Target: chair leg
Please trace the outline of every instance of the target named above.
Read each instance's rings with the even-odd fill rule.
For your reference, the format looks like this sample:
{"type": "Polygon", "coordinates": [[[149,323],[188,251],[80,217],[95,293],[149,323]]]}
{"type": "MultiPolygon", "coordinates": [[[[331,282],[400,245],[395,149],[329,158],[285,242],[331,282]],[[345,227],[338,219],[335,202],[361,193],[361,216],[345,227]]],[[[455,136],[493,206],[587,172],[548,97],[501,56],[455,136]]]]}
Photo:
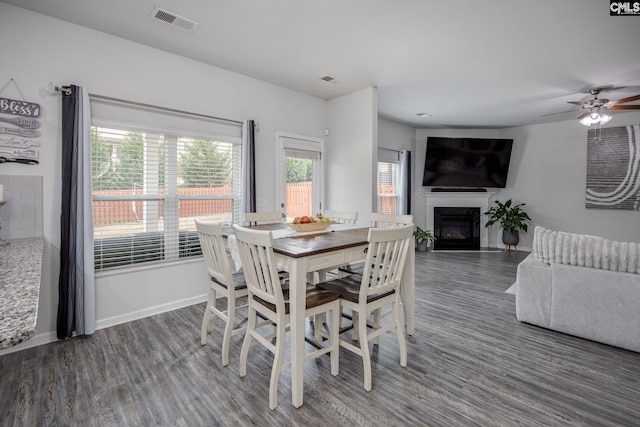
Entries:
{"type": "Polygon", "coordinates": [[[278,399],[278,381],[282,368],[285,343],[284,336],[286,332],[284,322],[279,321],[276,327],[276,336],[275,351],[270,382],[269,395],[269,407],[272,411],[277,407],[278,399]]]}
{"type": "MultiPolygon", "coordinates": [[[[379,308],[375,310],[374,309],[372,316],[372,322],[374,329],[378,329],[380,327],[381,315],[381,309],[379,308]]],[[[379,337],[376,337],[373,341],[374,346],[375,345],[379,345],[379,337]]]]}
{"type": "Polygon", "coordinates": [[[338,375],[339,371],[339,334],[341,319],[341,305],[331,310],[330,325],[330,334],[329,343],[332,349],[330,354],[331,364],[331,372],[333,376],[338,375]]]}
{"type": "Polygon", "coordinates": [[[240,377],[246,376],[246,369],[248,353],[252,343],[253,338],[253,334],[255,330],[256,322],[256,313],[249,301],[248,314],[248,318],[247,327],[241,351],[239,371],[240,377]]]}
{"type": "Polygon", "coordinates": [[[234,328],[235,318],[235,306],[236,302],[234,296],[231,295],[232,289],[227,297],[227,316],[225,328],[223,337],[222,350],[222,365],[226,367],[229,363],[229,349],[231,336],[234,328]]]}
{"type": "Polygon", "coordinates": [[[208,297],[203,318],[201,329],[201,345],[206,345],[207,343],[208,333],[210,329],[210,325],[212,317],[211,305],[215,305],[216,299],[216,295],[215,291],[210,286],[208,289],[208,297]]]}
{"type": "Polygon", "coordinates": [[[321,331],[322,331],[323,324],[326,323],[326,313],[320,313],[314,316],[314,338],[316,342],[321,343],[322,343],[321,331]]]}
{"type": "Polygon", "coordinates": [[[358,313],[358,323],[359,333],[360,347],[362,355],[364,372],[364,389],[367,391],[371,391],[372,387],[372,380],[371,365],[369,349],[368,345],[367,332],[367,327],[366,323],[367,317],[364,313],[358,313]]]}
{"type": "MultiPolygon", "coordinates": [[[[358,341],[359,333],[359,313],[353,310],[352,315],[352,323],[353,327],[352,332],[352,341],[358,341]]],[[[365,324],[366,326],[366,321],[365,324]]]]}
{"type": "Polygon", "coordinates": [[[407,367],[407,353],[406,342],[404,332],[402,326],[400,322],[399,309],[399,300],[395,300],[397,301],[393,305],[393,319],[395,323],[396,335],[397,335],[400,352],[400,363],[402,367],[407,367]]]}

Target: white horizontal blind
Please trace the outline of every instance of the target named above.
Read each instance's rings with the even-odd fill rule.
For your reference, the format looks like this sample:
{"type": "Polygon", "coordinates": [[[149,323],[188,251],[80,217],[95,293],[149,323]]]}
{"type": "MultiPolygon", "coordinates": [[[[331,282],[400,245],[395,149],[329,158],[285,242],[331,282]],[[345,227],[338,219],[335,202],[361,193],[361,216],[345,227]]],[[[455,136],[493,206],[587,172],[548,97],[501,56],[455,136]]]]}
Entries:
{"type": "Polygon", "coordinates": [[[146,262],[160,262],[201,255],[194,219],[199,218],[222,221],[230,224],[239,221],[241,149],[233,136],[210,138],[195,137],[162,130],[156,125],[153,129],[127,124],[116,126],[92,128],[92,169],[95,253],[96,270],[125,266],[146,262]]]}
{"type": "Polygon", "coordinates": [[[397,214],[398,210],[399,192],[399,163],[386,162],[378,161],[378,178],[377,201],[378,208],[376,212],[386,214],[397,214]]]}
{"type": "Polygon", "coordinates": [[[299,149],[289,148],[285,148],[285,157],[289,158],[293,158],[311,160],[320,160],[321,154],[319,151],[315,151],[299,149]]]}

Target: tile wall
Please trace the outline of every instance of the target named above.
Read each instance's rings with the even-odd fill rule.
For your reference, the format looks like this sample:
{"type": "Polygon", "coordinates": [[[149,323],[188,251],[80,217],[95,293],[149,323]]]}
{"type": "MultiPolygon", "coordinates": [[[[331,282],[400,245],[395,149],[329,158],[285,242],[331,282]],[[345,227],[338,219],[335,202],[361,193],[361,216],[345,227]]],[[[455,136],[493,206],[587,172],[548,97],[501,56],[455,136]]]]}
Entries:
{"type": "Polygon", "coordinates": [[[43,176],[0,175],[0,183],[3,187],[3,199],[6,203],[0,208],[0,239],[5,240],[43,236],[43,176]]]}

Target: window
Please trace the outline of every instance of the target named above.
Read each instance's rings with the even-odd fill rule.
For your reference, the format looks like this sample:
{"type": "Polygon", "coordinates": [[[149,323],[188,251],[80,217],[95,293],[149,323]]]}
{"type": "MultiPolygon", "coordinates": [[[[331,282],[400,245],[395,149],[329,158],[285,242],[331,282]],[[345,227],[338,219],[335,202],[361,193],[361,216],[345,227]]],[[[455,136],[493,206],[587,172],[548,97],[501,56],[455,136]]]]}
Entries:
{"type": "Polygon", "coordinates": [[[278,154],[276,162],[277,189],[278,199],[277,204],[283,208],[287,218],[291,220],[296,217],[314,215],[322,210],[321,196],[322,192],[323,169],[322,160],[323,141],[320,139],[281,132],[277,132],[276,141],[278,154]]]}
{"type": "Polygon", "coordinates": [[[91,133],[95,269],[100,270],[142,263],[172,261],[201,255],[198,237],[195,228],[194,217],[216,220],[229,223],[239,222],[241,213],[241,145],[238,137],[196,137],[173,131],[162,131],[157,128],[120,124],[94,125],[91,133]]]}
{"type": "Polygon", "coordinates": [[[378,179],[377,190],[377,213],[390,214],[396,215],[399,211],[399,203],[400,199],[399,188],[399,176],[400,164],[393,162],[379,161],[377,175],[378,179]]]}

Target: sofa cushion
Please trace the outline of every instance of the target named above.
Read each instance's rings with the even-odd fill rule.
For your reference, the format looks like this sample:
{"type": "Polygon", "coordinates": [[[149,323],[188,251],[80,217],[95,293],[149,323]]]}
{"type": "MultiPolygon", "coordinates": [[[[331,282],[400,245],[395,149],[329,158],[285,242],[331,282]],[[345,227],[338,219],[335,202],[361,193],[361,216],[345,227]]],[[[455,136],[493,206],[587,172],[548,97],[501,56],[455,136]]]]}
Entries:
{"type": "Polygon", "coordinates": [[[553,263],[585,267],[638,274],[640,273],[640,246],[636,243],[612,241],[601,237],[554,231],[536,225],[534,229],[533,255],[536,260],[549,264],[553,263]]]}

